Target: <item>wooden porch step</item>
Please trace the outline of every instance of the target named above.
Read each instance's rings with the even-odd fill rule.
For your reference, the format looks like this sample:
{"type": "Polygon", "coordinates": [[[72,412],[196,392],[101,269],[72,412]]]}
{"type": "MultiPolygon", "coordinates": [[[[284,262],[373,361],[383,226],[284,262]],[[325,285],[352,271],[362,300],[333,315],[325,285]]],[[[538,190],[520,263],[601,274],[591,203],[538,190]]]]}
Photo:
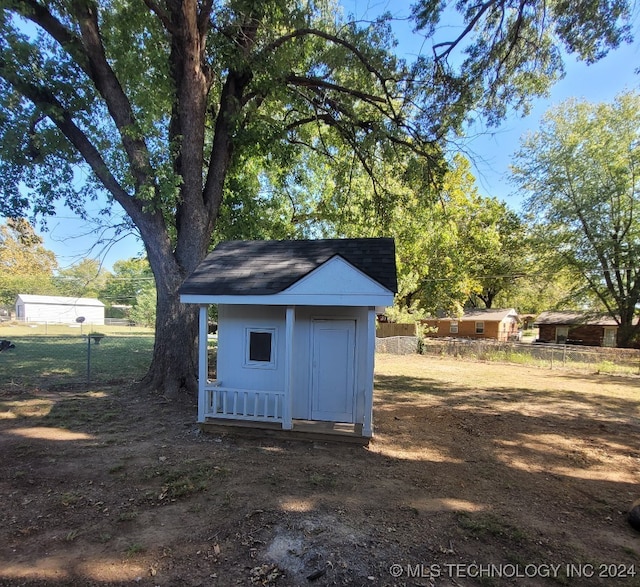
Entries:
{"type": "Polygon", "coordinates": [[[356,424],[298,420],[293,420],[293,430],[283,430],[281,424],[273,422],[256,422],[240,420],[214,418],[199,424],[200,429],[207,433],[218,434],[236,434],[240,436],[255,438],[272,438],[276,439],[352,443],[362,445],[369,445],[370,438],[362,436],[362,424],[356,424]]]}

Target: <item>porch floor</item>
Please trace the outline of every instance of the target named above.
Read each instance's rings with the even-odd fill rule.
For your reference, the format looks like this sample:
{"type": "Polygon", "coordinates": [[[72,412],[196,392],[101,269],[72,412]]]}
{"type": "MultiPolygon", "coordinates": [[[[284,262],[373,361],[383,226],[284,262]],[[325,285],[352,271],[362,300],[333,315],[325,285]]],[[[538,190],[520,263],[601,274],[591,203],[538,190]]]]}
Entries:
{"type": "Polygon", "coordinates": [[[326,441],[345,442],[365,445],[369,444],[370,438],[362,436],[362,424],[357,424],[301,420],[292,420],[293,430],[284,430],[280,423],[270,422],[258,422],[239,420],[215,418],[210,418],[203,423],[199,423],[200,429],[208,433],[218,434],[231,433],[249,437],[264,438],[272,438],[317,441],[326,441]]]}

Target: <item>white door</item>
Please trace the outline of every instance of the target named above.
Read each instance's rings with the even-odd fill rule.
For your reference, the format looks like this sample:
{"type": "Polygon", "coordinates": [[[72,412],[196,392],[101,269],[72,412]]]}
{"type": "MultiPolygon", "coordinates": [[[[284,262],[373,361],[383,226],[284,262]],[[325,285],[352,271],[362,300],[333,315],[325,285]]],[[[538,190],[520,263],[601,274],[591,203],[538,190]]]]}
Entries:
{"type": "Polygon", "coordinates": [[[608,347],[617,347],[617,327],[610,328],[604,327],[604,333],[603,346],[608,347]]]}
{"type": "Polygon", "coordinates": [[[569,326],[557,326],[556,329],[556,343],[561,344],[565,344],[568,338],[569,332],[569,326]]]}
{"type": "Polygon", "coordinates": [[[354,386],[355,348],[355,320],[314,320],[313,325],[312,378],[311,417],[314,420],[338,422],[353,422],[354,386]]]}

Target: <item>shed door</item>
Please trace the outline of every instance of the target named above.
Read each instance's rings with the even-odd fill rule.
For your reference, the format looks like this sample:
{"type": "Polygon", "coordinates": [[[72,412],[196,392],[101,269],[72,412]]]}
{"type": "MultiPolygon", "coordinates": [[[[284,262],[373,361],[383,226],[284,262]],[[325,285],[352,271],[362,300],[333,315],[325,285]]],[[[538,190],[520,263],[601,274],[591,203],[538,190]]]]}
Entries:
{"type": "Polygon", "coordinates": [[[313,322],[312,381],[311,416],[313,420],[340,422],[353,422],[355,350],[355,320],[317,320],[313,322]]]}

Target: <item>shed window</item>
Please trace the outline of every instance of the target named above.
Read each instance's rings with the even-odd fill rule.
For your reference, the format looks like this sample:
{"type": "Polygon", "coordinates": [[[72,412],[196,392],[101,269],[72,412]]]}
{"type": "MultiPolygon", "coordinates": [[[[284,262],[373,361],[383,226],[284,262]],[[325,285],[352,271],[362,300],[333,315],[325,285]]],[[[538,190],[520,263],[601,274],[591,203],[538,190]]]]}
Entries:
{"type": "Polygon", "coordinates": [[[452,321],[450,324],[450,333],[458,333],[458,322],[456,321],[452,321]]]}
{"type": "Polygon", "coordinates": [[[484,322],[482,321],[476,321],[475,324],[475,333],[478,334],[484,334],[484,322]]]}
{"type": "Polygon", "coordinates": [[[275,368],[275,329],[262,329],[248,328],[246,331],[246,340],[245,365],[253,367],[275,368]]]}

